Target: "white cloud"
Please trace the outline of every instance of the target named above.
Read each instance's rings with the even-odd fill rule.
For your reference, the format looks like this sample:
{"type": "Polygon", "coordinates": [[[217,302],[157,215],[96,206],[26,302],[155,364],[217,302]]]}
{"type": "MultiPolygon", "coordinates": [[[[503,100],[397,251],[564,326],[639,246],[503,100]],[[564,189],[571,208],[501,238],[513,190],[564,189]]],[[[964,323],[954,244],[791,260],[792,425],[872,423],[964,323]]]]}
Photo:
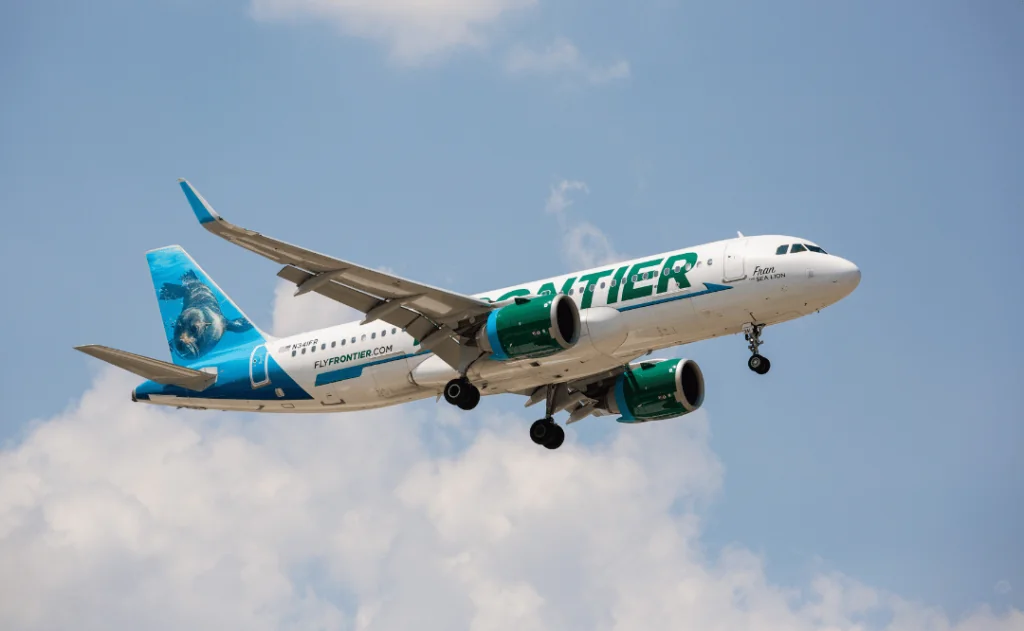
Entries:
{"type": "Polygon", "coordinates": [[[258,19],[280,19],[305,17],[330,21],[345,34],[382,42],[389,47],[393,59],[402,64],[416,64],[459,48],[480,47],[485,43],[488,29],[492,27],[506,14],[533,6],[537,0],[252,0],[252,11],[258,19]]]}
{"type": "Polygon", "coordinates": [[[1000,616],[983,607],[965,620],[952,622],[939,610],[906,601],[836,573],[822,573],[801,589],[776,586],[765,577],[763,559],[737,545],[710,559],[701,546],[701,509],[720,491],[724,469],[709,447],[709,425],[703,410],[682,419],[619,429],[609,444],[578,445],[571,429],[563,448],[553,453],[533,445],[525,435],[529,419],[490,411],[486,400],[468,423],[448,406],[425,405],[331,416],[267,416],[169,410],[131,403],[126,395],[135,379],[106,368],[74,407],[32,427],[23,440],[0,451],[0,628],[16,631],[59,628],[92,629],[471,629],[475,631],[535,629],[780,629],[802,631],[875,628],[864,620],[882,620],[889,631],[1018,631],[1024,628],[1024,613],[1014,609],[1000,616]]]}
{"type": "Polygon", "coordinates": [[[615,251],[608,236],[601,230],[590,222],[577,220],[572,222],[564,236],[565,252],[570,261],[574,262],[577,267],[590,268],[619,261],[626,258],[615,251]]]}
{"type": "Polygon", "coordinates": [[[585,59],[576,46],[568,39],[558,38],[546,48],[539,51],[520,46],[513,48],[508,54],[506,60],[506,69],[512,74],[529,74],[552,77],[578,78],[595,85],[628,78],[631,72],[629,63],[624,60],[619,60],[607,65],[594,64],[585,59]]]}
{"type": "Polygon", "coordinates": [[[567,208],[573,204],[569,194],[578,191],[589,194],[589,189],[585,182],[573,180],[562,180],[556,185],[552,187],[548,198],[545,205],[545,211],[561,216],[567,208]]]}
{"type": "Polygon", "coordinates": [[[573,204],[571,194],[576,192],[589,193],[589,189],[585,182],[574,180],[563,180],[552,187],[545,205],[545,210],[555,215],[563,234],[563,254],[569,264],[576,268],[589,268],[622,260],[626,258],[615,250],[609,237],[601,230],[590,222],[569,217],[567,211],[573,204]]]}
{"type": "Polygon", "coordinates": [[[557,453],[538,448],[526,438],[527,420],[478,411],[471,431],[437,422],[427,406],[334,416],[257,416],[165,410],[131,403],[125,395],[134,379],[107,369],[73,409],[37,425],[21,443],[0,452],[0,622],[3,629],[409,629],[731,629],[865,629],[864,614],[880,613],[891,630],[1024,630],[1024,614],[1015,610],[1000,617],[985,609],[954,625],[937,609],[915,605],[837,574],[821,574],[802,590],[782,588],[765,578],[763,559],[738,546],[710,559],[701,550],[699,508],[721,488],[722,466],[708,447],[708,422],[701,411],[686,419],[622,428],[610,444],[583,447],[570,439],[557,453]]]}

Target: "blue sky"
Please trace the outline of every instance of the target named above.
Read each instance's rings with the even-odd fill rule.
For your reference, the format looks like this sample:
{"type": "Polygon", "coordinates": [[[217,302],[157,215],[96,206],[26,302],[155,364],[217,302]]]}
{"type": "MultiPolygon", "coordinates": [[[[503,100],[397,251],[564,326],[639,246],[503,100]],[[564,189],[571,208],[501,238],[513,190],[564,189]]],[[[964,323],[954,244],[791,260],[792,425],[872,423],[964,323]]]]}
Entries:
{"type": "MultiPolygon", "coordinates": [[[[167,355],[143,252],[172,243],[184,246],[253,319],[268,329],[281,307],[275,266],[209,236],[197,227],[174,179],[185,176],[230,220],[307,247],[461,291],[475,292],[560,273],[574,267],[565,245],[574,227],[594,225],[617,253],[634,257],[747,233],[802,234],[862,267],[863,281],[853,296],[819,314],[765,332],[774,370],[762,379],[746,370],[743,340],[730,337],[670,351],[699,361],[709,382],[704,439],[721,469],[720,483],[700,498],[701,546],[712,557],[737,545],[760,556],[771,584],[800,585],[829,570],[960,618],[986,603],[998,614],[1024,607],[1023,423],[1016,395],[1023,382],[1016,319],[1023,309],[1019,239],[1024,209],[1024,92],[1018,61],[1024,58],[1024,4],[1019,2],[721,3],[486,0],[467,5],[439,0],[434,10],[418,15],[414,2],[190,1],[39,2],[4,5],[0,30],[0,202],[6,225],[0,239],[9,284],[0,323],[13,349],[1,375],[3,455],[17,459],[47,423],[60,423],[108,378],[73,345],[98,342],[157,357],[167,355]],[[561,225],[544,206],[564,181],[581,182],[561,225]]],[[[571,428],[578,447],[597,449],[631,429],[594,419],[571,428]]],[[[529,417],[514,399],[483,402],[526,440],[529,417]]],[[[412,416],[441,414],[428,402],[410,407],[412,416]]],[[[470,433],[457,439],[471,452],[482,438],[470,433]]],[[[289,428],[300,435],[312,426],[297,417],[289,428]]],[[[397,419],[381,431],[404,432],[397,419]]]]}

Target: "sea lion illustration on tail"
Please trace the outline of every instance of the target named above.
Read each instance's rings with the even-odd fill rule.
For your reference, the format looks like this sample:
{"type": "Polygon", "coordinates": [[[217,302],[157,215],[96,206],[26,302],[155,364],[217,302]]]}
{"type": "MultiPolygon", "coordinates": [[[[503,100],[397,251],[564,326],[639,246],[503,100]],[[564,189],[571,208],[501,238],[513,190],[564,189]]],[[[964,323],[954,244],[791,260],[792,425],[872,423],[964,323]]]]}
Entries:
{"type": "Polygon", "coordinates": [[[173,338],[170,343],[172,351],[189,360],[198,359],[218,344],[225,332],[246,332],[254,327],[244,316],[229,321],[224,315],[219,303],[210,288],[200,280],[193,270],[189,270],[181,278],[181,284],[166,283],[160,288],[159,300],[182,300],[182,310],[175,321],[173,338]]]}
{"type": "Polygon", "coordinates": [[[255,348],[266,341],[265,337],[240,310],[234,303],[182,248],[176,246],[170,246],[146,253],[172,358],[175,364],[187,366],[201,359],[208,361],[216,353],[255,348]]]}

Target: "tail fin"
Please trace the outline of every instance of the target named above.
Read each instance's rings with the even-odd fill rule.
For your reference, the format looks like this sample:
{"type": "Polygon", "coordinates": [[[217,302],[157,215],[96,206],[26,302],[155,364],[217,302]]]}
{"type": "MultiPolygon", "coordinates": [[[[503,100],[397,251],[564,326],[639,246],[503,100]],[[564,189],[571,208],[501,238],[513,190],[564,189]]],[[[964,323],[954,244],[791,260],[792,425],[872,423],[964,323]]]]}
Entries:
{"type": "Polygon", "coordinates": [[[147,258],[173,363],[182,366],[190,366],[198,364],[211,364],[238,349],[250,349],[265,342],[266,336],[258,330],[237,306],[180,246],[168,246],[147,253],[147,258]]]}

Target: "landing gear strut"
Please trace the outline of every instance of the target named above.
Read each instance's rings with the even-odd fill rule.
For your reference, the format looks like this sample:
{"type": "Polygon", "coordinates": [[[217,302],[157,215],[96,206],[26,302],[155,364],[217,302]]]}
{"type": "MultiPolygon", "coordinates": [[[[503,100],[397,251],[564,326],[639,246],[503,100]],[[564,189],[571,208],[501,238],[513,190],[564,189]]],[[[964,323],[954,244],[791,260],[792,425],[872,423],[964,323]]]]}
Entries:
{"type": "Polygon", "coordinates": [[[546,385],[546,417],[536,421],[530,426],[530,438],[537,444],[553,450],[561,446],[565,437],[564,431],[553,419],[556,389],[553,385],[546,385]]]}
{"type": "Polygon", "coordinates": [[[761,339],[761,332],[766,324],[759,324],[750,323],[742,325],[745,336],[745,340],[749,342],[748,348],[752,354],[748,361],[748,367],[753,371],[762,375],[766,373],[770,370],[771,364],[767,358],[759,354],[759,347],[764,343],[761,339]]]}
{"type": "Polygon", "coordinates": [[[460,377],[452,380],[447,383],[444,390],[444,396],[447,402],[464,410],[471,410],[476,407],[480,400],[481,395],[479,389],[471,383],[464,377],[460,377]]]}

